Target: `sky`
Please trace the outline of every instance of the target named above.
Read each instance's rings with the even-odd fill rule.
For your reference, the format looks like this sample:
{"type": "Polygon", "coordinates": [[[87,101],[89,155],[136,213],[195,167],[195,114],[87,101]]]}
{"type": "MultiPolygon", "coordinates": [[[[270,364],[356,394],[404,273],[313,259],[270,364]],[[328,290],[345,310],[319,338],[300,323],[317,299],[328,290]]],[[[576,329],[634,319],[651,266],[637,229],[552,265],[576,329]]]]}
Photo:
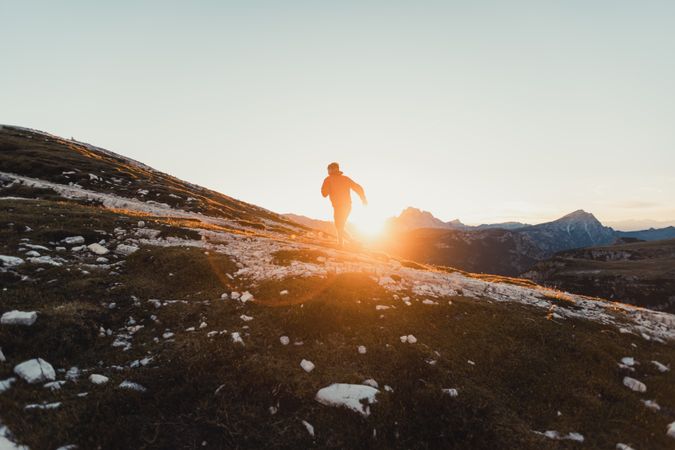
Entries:
{"type": "Polygon", "coordinates": [[[508,221],[544,222],[581,208],[593,213],[604,222],[616,225],[630,220],[675,225],[675,2],[671,1],[377,1],[117,1],[113,2],[0,0],[0,123],[30,127],[97,145],[143,162],[168,173],[278,212],[291,212],[325,220],[331,217],[330,203],[319,194],[327,163],[338,160],[345,173],[363,185],[370,201],[367,209],[355,204],[354,218],[372,221],[395,215],[408,205],[427,210],[445,221],[457,218],[468,224],[508,221]]]}

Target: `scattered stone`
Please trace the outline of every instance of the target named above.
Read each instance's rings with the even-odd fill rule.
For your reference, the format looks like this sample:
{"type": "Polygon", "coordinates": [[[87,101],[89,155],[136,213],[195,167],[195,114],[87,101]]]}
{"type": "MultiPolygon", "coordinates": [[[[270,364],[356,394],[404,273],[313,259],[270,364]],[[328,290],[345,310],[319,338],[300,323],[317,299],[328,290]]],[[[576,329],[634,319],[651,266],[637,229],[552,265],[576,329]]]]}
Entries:
{"type": "Polygon", "coordinates": [[[635,361],[633,357],[624,357],[621,359],[621,363],[627,366],[632,367],[635,365],[635,361]]]}
{"type": "Polygon", "coordinates": [[[91,374],[89,377],[89,381],[94,384],[99,385],[108,383],[109,379],[109,378],[103,375],[97,374],[91,374]]]}
{"type": "Polygon", "coordinates": [[[402,343],[407,343],[414,344],[418,341],[417,340],[415,336],[410,334],[410,335],[405,336],[401,336],[400,339],[402,343]]]}
{"type": "Polygon", "coordinates": [[[378,387],[379,389],[379,385],[376,380],[375,380],[371,378],[369,379],[367,379],[362,382],[363,385],[370,386],[377,389],[378,387]]]}
{"type": "Polygon", "coordinates": [[[28,360],[23,362],[14,367],[14,373],[30,384],[38,383],[48,381],[54,381],[56,376],[54,369],[48,362],[40,358],[28,360]]]}
{"type": "Polygon", "coordinates": [[[279,295],[283,296],[288,295],[289,291],[287,290],[283,290],[279,292],[279,295]]]}
{"type": "Polygon", "coordinates": [[[426,299],[422,301],[423,304],[428,305],[437,305],[438,303],[434,301],[429,299],[426,299]]]}
{"type": "Polygon", "coordinates": [[[288,336],[281,336],[279,339],[281,344],[285,346],[289,344],[290,342],[290,340],[288,336]]]}
{"type": "Polygon", "coordinates": [[[26,312],[15,310],[8,312],[4,313],[0,319],[0,323],[4,325],[20,325],[29,326],[34,324],[37,319],[37,312],[33,311],[29,312],[26,312]]]}
{"type": "Polygon", "coordinates": [[[304,420],[302,420],[302,423],[305,427],[310,436],[315,437],[315,431],[313,426],[308,422],[304,420]]]}
{"type": "Polygon", "coordinates": [[[450,396],[451,397],[457,397],[458,395],[458,390],[453,388],[445,388],[441,391],[445,394],[450,396]]]}
{"type": "Polygon", "coordinates": [[[672,437],[670,438],[675,438],[675,422],[671,422],[668,426],[667,431],[667,436],[672,437]]]}
{"type": "Polygon", "coordinates": [[[57,409],[61,406],[61,402],[54,402],[52,403],[30,404],[26,405],[24,409],[26,410],[37,409],[45,410],[50,409],[57,409]]]}
{"type": "Polygon", "coordinates": [[[147,388],[137,383],[126,380],[125,380],[119,384],[119,387],[124,389],[135,390],[133,391],[143,392],[147,391],[147,388]]]}
{"type": "Polygon", "coordinates": [[[161,336],[165,339],[169,339],[174,337],[174,333],[172,332],[166,332],[161,336]]]}
{"type": "Polygon", "coordinates": [[[43,387],[51,390],[54,391],[60,390],[61,388],[66,382],[62,380],[56,380],[58,381],[54,381],[46,383],[45,383],[43,387]]]}
{"type": "Polygon", "coordinates": [[[71,236],[73,237],[68,237],[64,238],[61,242],[68,245],[75,245],[84,244],[86,239],[82,236],[71,236]]]}
{"type": "MultiPolygon", "coordinates": [[[[2,393],[8,390],[13,385],[16,380],[16,378],[15,377],[11,377],[4,380],[0,380],[0,393],[2,393]]],[[[2,448],[1,445],[0,448],[2,448]]]]}
{"type": "Polygon", "coordinates": [[[244,345],[244,342],[239,332],[232,332],[231,334],[231,338],[233,342],[233,343],[237,343],[243,345],[244,345]]]}
{"type": "Polygon", "coordinates": [[[656,401],[652,400],[641,400],[645,406],[647,408],[655,412],[659,412],[661,408],[656,401]]]}
{"type": "Polygon", "coordinates": [[[78,367],[72,366],[74,367],[69,368],[65,375],[66,380],[71,381],[77,381],[79,378],[81,373],[78,367]]]}
{"type": "Polygon", "coordinates": [[[308,373],[309,373],[314,370],[315,366],[311,361],[304,359],[302,359],[302,361],[300,363],[301,368],[307,372],[308,373]]]}
{"type": "Polygon", "coordinates": [[[361,345],[357,348],[359,354],[366,354],[367,350],[365,346],[361,345]]]}
{"type": "Polygon", "coordinates": [[[647,389],[645,384],[633,378],[626,376],[623,380],[623,385],[636,392],[642,392],[640,393],[646,392],[647,389]]]}
{"type": "Polygon", "coordinates": [[[550,431],[541,432],[535,431],[536,434],[542,435],[550,439],[557,440],[570,440],[578,442],[584,442],[584,437],[580,433],[572,432],[565,435],[562,434],[557,431],[549,430],[550,431]]]}
{"type": "Polygon", "coordinates": [[[243,314],[239,317],[245,322],[252,321],[254,318],[250,316],[243,314]]]}
{"type": "Polygon", "coordinates": [[[110,250],[98,243],[94,243],[87,246],[87,247],[91,252],[96,254],[99,255],[104,255],[109,254],[110,250]]]}
{"type": "Polygon", "coordinates": [[[253,300],[254,296],[247,291],[246,291],[242,293],[239,299],[242,303],[245,303],[249,301],[253,300]]]}
{"type": "Polygon", "coordinates": [[[120,244],[115,248],[115,253],[125,256],[129,256],[140,249],[134,245],[120,244]]]}
{"type": "Polygon", "coordinates": [[[19,265],[24,264],[25,261],[21,258],[17,257],[4,255],[0,255],[0,262],[3,267],[15,267],[19,265]]]}
{"type": "Polygon", "coordinates": [[[229,297],[230,296],[226,293],[222,293],[224,294],[221,294],[221,299],[228,299],[229,297]]]}
{"type": "Polygon", "coordinates": [[[346,407],[366,417],[370,414],[370,405],[377,402],[376,396],[380,391],[370,386],[339,383],[335,383],[323,388],[318,391],[315,398],[319,403],[329,406],[337,406],[346,407]]]}
{"type": "Polygon", "coordinates": [[[654,364],[659,372],[664,373],[669,371],[670,370],[669,366],[667,366],[657,361],[653,360],[652,359],[652,364],[654,364]]]}

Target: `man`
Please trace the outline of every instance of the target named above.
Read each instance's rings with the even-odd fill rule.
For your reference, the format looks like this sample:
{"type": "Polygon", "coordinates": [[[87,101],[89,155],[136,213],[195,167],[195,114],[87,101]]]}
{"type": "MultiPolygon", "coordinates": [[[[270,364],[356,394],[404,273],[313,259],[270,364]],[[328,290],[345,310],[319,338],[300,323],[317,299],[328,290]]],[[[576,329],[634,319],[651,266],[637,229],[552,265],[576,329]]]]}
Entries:
{"type": "Polygon", "coordinates": [[[340,171],[338,163],[334,162],[327,166],[329,176],[325,178],[321,190],[323,198],[329,196],[334,210],[334,221],[337,233],[338,243],[342,248],[345,235],[349,237],[344,228],[351,210],[351,190],[354,190],[359,196],[364,206],[368,203],[363,188],[340,171]]]}

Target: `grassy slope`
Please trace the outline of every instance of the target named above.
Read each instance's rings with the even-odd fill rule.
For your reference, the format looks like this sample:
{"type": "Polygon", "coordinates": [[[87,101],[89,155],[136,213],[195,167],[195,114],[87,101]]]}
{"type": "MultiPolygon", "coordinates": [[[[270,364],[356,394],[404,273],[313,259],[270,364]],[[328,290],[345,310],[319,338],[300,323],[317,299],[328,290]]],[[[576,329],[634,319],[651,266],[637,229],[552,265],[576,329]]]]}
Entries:
{"type": "MultiPolygon", "coordinates": [[[[87,275],[75,268],[89,257],[77,257],[66,267],[22,266],[19,271],[35,280],[26,282],[5,276],[0,298],[4,309],[38,310],[41,316],[32,328],[0,327],[0,342],[9,362],[0,365],[0,380],[10,376],[14,364],[39,355],[61,370],[74,365],[89,371],[76,383],[67,383],[57,392],[19,382],[0,396],[1,417],[22,443],[38,449],[76,443],[85,448],[205,448],[267,447],[436,448],[613,448],[617,442],[631,443],[635,448],[672,448],[673,441],[665,435],[666,424],[675,420],[675,385],[672,373],[660,374],[648,361],[675,362],[674,346],[647,341],[590,321],[548,320],[543,309],[460,297],[437,299],[440,305],[402,304],[364,273],[253,283],[244,279],[226,277],[238,268],[224,254],[206,254],[200,249],[148,247],[125,259],[115,275],[90,269],[87,275]],[[346,410],[323,406],[312,400],[318,389],[334,382],[359,383],[368,377],[395,389],[381,394],[368,420],[346,410]],[[98,337],[99,326],[116,331],[125,326],[130,315],[144,327],[133,338],[133,347],[127,352],[111,347],[114,337],[98,337]],[[620,384],[625,373],[616,364],[622,356],[635,356],[641,363],[633,376],[648,384],[646,395],[635,394],[620,384]],[[547,440],[531,430],[579,431],[587,438],[584,444],[547,440]],[[244,304],[219,298],[222,292],[247,289],[254,293],[258,302],[244,304]],[[24,411],[24,405],[43,401],[63,401],[60,410],[24,411]],[[127,378],[148,387],[147,393],[120,390],[116,385],[127,378]],[[109,385],[93,386],[86,379],[89,373],[101,373],[111,378],[109,385]],[[659,413],[646,410],[639,399],[654,398],[663,406],[659,413]],[[130,369],[129,362],[149,355],[154,358],[148,366],[130,369]],[[316,369],[308,375],[298,366],[303,357],[316,363],[316,369]],[[186,300],[156,308],[148,299],[186,300]],[[233,344],[228,333],[241,331],[246,345],[233,344]],[[316,438],[310,437],[300,421],[308,420],[316,428],[316,438]],[[399,336],[414,333],[419,343],[401,344],[399,336]],[[459,388],[458,398],[441,395],[441,388],[459,388]],[[281,346],[281,334],[302,345],[281,346]],[[192,333],[184,329],[198,326],[203,320],[208,326],[192,333]],[[176,334],[174,341],[161,338],[168,329],[176,334]],[[227,330],[228,334],[206,337],[212,330],[227,330]],[[366,345],[367,355],[358,354],[357,345],[366,345]],[[377,312],[376,304],[396,306],[377,312]],[[239,316],[244,313],[255,318],[246,323],[239,316]],[[267,408],[278,405],[279,411],[272,416],[267,408]],[[290,291],[286,297],[278,294],[284,288],[290,291]]],[[[40,245],[76,233],[95,240],[117,227],[130,229],[138,219],[71,202],[2,200],[0,204],[0,254],[16,255],[21,237],[40,245]]],[[[279,265],[316,257],[318,253],[277,254],[279,265]]],[[[168,235],[187,233],[159,220],[148,222],[168,235]]]]}

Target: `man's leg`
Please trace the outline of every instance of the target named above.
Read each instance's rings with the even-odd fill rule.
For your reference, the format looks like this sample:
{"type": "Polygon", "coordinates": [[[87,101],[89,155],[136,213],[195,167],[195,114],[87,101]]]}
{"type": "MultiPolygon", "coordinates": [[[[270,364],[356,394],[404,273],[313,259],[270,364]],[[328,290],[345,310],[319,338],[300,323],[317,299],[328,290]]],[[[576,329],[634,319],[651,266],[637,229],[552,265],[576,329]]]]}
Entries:
{"type": "Polygon", "coordinates": [[[351,205],[347,206],[338,207],[334,208],[334,220],[337,233],[338,243],[342,247],[345,235],[349,236],[344,229],[349,215],[351,210],[351,205]]]}

